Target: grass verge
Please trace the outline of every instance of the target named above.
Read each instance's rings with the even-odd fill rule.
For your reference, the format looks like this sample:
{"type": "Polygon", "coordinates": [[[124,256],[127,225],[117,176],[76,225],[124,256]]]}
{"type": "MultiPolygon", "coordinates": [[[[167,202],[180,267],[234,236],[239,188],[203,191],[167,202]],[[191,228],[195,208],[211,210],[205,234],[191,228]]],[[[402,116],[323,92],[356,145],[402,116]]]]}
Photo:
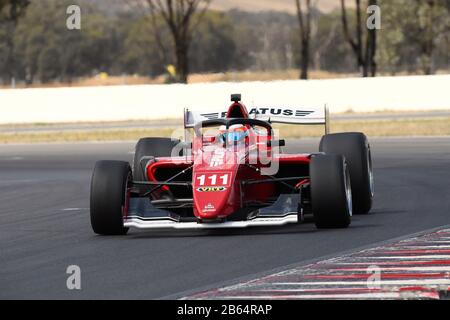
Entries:
{"type": "MultiPolygon", "coordinates": [[[[331,122],[331,130],[333,133],[342,132],[364,132],[367,136],[372,137],[407,136],[450,136],[450,118],[431,118],[429,119],[410,119],[388,120],[366,120],[362,121],[346,120],[336,120],[331,122]]],[[[0,133],[0,143],[6,144],[19,143],[67,142],[98,141],[114,141],[137,140],[142,137],[155,136],[166,137],[170,137],[173,131],[180,128],[172,127],[165,128],[133,129],[84,130],[80,131],[42,132],[27,132],[5,133],[0,133]]],[[[323,126],[274,125],[274,129],[279,129],[280,137],[285,138],[302,138],[319,137],[323,135],[324,131],[323,126]]]]}
{"type": "MultiPolygon", "coordinates": [[[[427,119],[409,119],[387,120],[363,120],[359,121],[349,120],[336,120],[331,122],[330,128],[332,133],[347,132],[363,132],[370,137],[414,136],[450,136],[450,118],[431,118],[427,119]]],[[[310,137],[320,137],[324,132],[323,127],[301,126],[291,126],[283,125],[274,127],[280,129],[280,136],[289,138],[310,137]]]]}

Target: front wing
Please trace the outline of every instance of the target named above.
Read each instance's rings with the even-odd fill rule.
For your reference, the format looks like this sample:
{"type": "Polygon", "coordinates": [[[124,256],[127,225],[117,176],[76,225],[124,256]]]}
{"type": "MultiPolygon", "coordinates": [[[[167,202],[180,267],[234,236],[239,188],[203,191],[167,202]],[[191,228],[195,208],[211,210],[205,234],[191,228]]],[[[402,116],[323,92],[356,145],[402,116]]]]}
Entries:
{"type": "MultiPolygon", "coordinates": [[[[170,211],[157,208],[149,199],[143,198],[130,198],[129,211],[127,216],[124,220],[124,227],[131,227],[141,229],[182,229],[186,230],[193,229],[217,229],[258,227],[267,226],[280,226],[299,223],[298,207],[300,199],[298,194],[282,194],[272,205],[262,208],[256,209],[250,212],[245,220],[216,222],[203,222],[199,221],[194,218],[186,219],[170,211]]],[[[181,206],[184,201],[179,201],[181,206]]]]}

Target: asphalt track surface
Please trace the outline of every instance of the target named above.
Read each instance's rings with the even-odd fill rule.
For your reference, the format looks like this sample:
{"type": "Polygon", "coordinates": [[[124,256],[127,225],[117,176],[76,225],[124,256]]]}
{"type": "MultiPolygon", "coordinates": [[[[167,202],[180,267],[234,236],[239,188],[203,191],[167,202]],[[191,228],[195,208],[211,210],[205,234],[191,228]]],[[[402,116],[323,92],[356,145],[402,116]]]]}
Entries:
{"type": "MultiPolygon", "coordinates": [[[[263,228],[227,231],[144,231],[132,230],[126,237],[104,237],[93,235],[89,220],[89,183],[92,169],[96,160],[104,159],[131,160],[134,143],[12,145],[0,146],[0,299],[26,298],[41,299],[55,298],[64,299],[148,299],[180,297],[188,293],[262,273],[296,263],[306,263],[391,239],[450,224],[450,138],[385,138],[371,139],[376,183],[376,196],[374,208],[370,215],[354,217],[351,227],[345,230],[317,231],[313,224],[272,228],[263,228]],[[77,264],[81,269],[82,290],[68,290],[66,286],[66,267],[77,264]]],[[[311,152],[317,150],[318,140],[288,141],[289,151],[311,152]]]]}

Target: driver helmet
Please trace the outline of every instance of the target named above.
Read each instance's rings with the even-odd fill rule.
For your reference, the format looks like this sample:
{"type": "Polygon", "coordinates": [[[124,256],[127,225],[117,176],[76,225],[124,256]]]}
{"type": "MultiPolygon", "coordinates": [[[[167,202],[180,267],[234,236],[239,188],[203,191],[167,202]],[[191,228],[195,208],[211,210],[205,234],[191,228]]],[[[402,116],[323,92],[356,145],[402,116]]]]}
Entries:
{"type": "Polygon", "coordinates": [[[248,130],[244,125],[239,124],[237,125],[231,125],[227,132],[226,127],[227,126],[222,126],[219,128],[221,140],[222,142],[226,142],[229,144],[233,144],[238,143],[244,141],[247,136],[249,135],[248,130]]]}

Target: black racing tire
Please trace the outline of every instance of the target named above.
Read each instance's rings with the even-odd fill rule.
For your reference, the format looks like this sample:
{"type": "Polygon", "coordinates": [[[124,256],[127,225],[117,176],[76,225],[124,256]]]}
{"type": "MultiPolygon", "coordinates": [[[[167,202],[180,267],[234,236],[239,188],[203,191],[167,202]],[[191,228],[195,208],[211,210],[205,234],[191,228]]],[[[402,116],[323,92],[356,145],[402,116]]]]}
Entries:
{"type": "Polygon", "coordinates": [[[174,140],[167,138],[152,137],[150,138],[143,138],[139,140],[135,148],[135,153],[133,161],[133,174],[135,181],[148,181],[145,173],[145,168],[142,167],[143,163],[140,161],[144,157],[170,157],[175,146],[180,143],[180,140],[174,140]]]}
{"type": "Polygon", "coordinates": [[[91,225],[94,232],[101,235],[125,235],[129,229],[124,227],[123,220],[127,194],[127,189],[132,179],[132,175],[130,166],[127,162],[117,161],[100,161],[96,163],[91,180],[90,201],[90,215],[91,225]]]}
{"type": "Polygon", "coordinates": [[[372,207],[374,194],[374,184],[372,162],[370,145],[366,136],[362,133],[339,133],[335,134],[324,135],[320,143],[320,152],[327,154],[338,154],[344,156],[349,166],[351,180],[353,200],[353,214],[365,214],[369,213],[372,207]]]}
{"type": "Polygon", "coordinates": [[[316,155],[311,159],[310,168],[311,198],[312,210],[316,227],[320,229],[339,228],[346,228],[351,224],[352,208],[351,183],[347,164],[344,157],[339,155],[316,155]]]}

